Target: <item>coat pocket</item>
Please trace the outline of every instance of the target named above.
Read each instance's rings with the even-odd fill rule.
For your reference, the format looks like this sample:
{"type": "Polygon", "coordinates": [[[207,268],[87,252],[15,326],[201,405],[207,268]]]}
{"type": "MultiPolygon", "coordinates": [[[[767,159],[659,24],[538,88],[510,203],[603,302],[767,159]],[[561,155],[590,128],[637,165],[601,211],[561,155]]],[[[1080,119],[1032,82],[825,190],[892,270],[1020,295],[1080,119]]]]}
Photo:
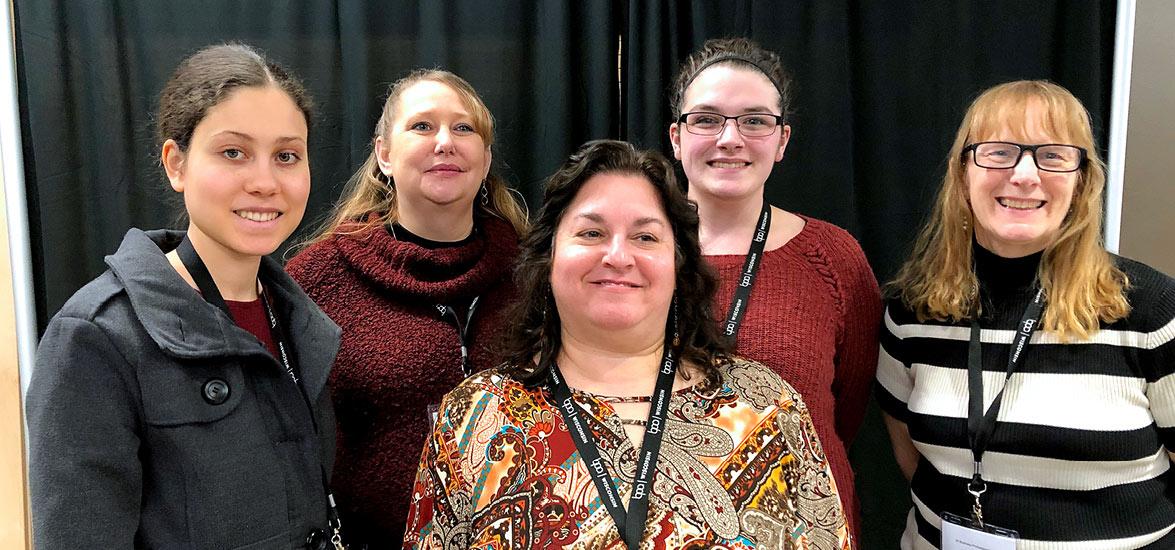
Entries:
{"type": "Polygon", "coordinates": [[[229,363],[216,365],[183,364],[140,370],[144,418],[146,423],[145,475],[157,478],[144,480],[144,487],[164,509],[183,511],[191,548],[225,549],[286,540],[290,525],[285,474],[286,464],[266,431],[256,391],[239,364],[229,363]]]}
{"type": "Polygon", "coordinates": [[[140,386],[143,394],[143,413],[147,423],[156,426],[172,426],[186,424],[213,422],[222,419],[238,407],[247,392],[244,373],[240,365],[219,363],[215,364],[204,364],[192,361],[180,364],[154,365],[139,369],[140,386]]]}

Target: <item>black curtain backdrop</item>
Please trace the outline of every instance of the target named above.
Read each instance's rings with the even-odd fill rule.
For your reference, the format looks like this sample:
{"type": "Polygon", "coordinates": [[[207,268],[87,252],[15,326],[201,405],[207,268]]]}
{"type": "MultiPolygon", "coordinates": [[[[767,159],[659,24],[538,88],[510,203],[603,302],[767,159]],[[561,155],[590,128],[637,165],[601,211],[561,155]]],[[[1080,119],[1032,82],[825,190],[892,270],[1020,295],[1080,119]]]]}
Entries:
{"type": "MultiPolygon", "coordinates": [[[[367,155],[370,134],[389,83],[415,67],[443,67],[466,77],[483,96],[499,122],[493,164],[536,208],[542,182],[574,148],[590,138],[620,138],[670,154],[668,93],[678,64],[708,37],[747,36],[778,52],[796,81],[792,142],[765,191],[773,204],[841,224],[859,239],[882,283],[895,274],[927,212],[945,167],[945,155],[968,102],[983,88],[1017,78],[1047,78],[1071,89],[1090,109],[1103,151],[1109,115],[1116,3],[1108,0],[1015,1],[707,0],[429,0],[304,2],[211,0],[197,2],[16,0],[17,58],[38,314],[41,329],[73,292],[104,269],[103,256],[113,251],[127,227],[162,227],[176,218],[175,199],[158,164],[151,120],[157,94],[177,62],[201,46],[234,39],[256,45],[300,75],[318,102],[318,118],[311,130],[312,192],[304,228],[312,226],[337,198],[347,177],[367,155]]],[[[910,502],[894,464],[887,437],[874,406],[852,450],[863,514],[864,548],[895,548],[910,502]]]]}
{"type": "MultiPolygon", "coordinates": [[[[794,80],[792,135],[785,157],[766,184],[766,195],[772,204],[834,222],[857,236],[882,284],[896,274],[928,212],[946,167],[946,154],[968,103],[982,90],[1002,82],[1019,79],[1049,79],[1070,89],[1091,111],[1095,134],[1105,151],[1112,80],[1116,2],[1079,0],[1026,2],[981,0],[927,2],[914,0],[864,1],[845,0],[712,2],[711,0],[629,2],[624,37],[624,127],[629,141],[671,154],[667,131],[672,115],[668,102],[677,66],[708,38],[744,35],[779,53],[794,80]]],[[[860,499],[864,548],[896,548],[910,504],[906,485],[893,460],[887,433],[874,403],[850,451],[860,499]]]]}
{"type": "Polygon", "coordinates": [[[543,2],[460,0],[303,2],[211,0],[197,2],[28,0],[17,2],[18,70],[38,316],[41,330],[71,294],[104,269],[103,257],[114,250],[128,227],[152,228],[172,225],[180,207],[160,167],[152,120],[159,91],[181,59],[212,42],[239,41],[255,45],[299,75],[317,101],[317,116],[310,133],[312,189],[303,231],[313,228],[338,197],[349,175],[364,161],[388,85],[415,67],[442,67],[463,76],[480,92],[498,121],[493,168],[519,189],[532,205],[541,195],[542,182],[578,145],[590,139],[619,136],[616,9],[610,0],[543,2]]]}

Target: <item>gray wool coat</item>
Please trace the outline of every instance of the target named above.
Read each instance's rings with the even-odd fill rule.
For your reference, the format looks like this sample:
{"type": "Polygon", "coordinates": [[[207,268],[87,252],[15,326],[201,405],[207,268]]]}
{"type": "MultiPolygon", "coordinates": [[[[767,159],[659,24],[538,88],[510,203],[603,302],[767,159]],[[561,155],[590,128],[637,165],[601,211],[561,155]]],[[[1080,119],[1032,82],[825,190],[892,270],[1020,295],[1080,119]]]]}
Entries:
{"type": "Polygon", "coordinates": [[[282,367],[258,340],[183,282],[163,254],[179,245],[181,231],[128,231],[118,251],[105,259],[109,270],[77,292],[51,321],[39,347],[26,403],[30,446],[30,485],[34,541],[36,549],[121,548],[302,548],[309,532],[328,527],[322,472],[332,471],[335,425],[327,379],[339,342],[340,330],[306,296],[274,260],[263,258],[259,274],[284,325],[308,400],[303,398],[282,367]],[[207,396],[210,383],[221,391],[207,396]]]}

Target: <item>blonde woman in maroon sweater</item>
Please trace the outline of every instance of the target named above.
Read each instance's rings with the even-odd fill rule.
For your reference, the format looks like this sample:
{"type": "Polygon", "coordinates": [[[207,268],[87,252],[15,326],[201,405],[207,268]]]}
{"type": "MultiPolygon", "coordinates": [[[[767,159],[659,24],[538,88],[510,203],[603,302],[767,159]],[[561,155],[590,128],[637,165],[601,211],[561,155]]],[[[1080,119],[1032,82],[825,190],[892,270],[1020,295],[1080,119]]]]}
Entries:
{"type": "Polygon", "coordinates": [[[675,121],[668,129],[675,157],[681,162],[688,181],[688,196],[699,205],[701,250],[721,278],[715,304],[724,334],[736,340],[735,353],[769,366],[797,389],[807,402],[857,539],[857,505],[847,451],[864,416],[876,363],[881,305],[877,282],[857,242],[842,228],[768,205],[763,197],[764,185],[775,164],[782,160],[792,130],[785,122],[790,108],[789,83],[777,55],[746,39],[709,40],[685,61],[677,77],[672,100],[675,121]]]}
{"type": "Polygon", "coordinates": [[[374,133],[372,154],[351,180],[329,223],[286,268],[343,331],[339,353],[331,377],[339,434],[333,482],[349,542],[355,549],[400,547],[413,480],[423,444],[442,396],[473,372],[498,364],[492,350],[503,323],[498,315],[514,294],[510,276],[520,234],[525,230],[525,216],[502,180],[491,174],[493,120],[483,101],[466,81],[444,70],[419,70],[393,84],[374,133]]]}

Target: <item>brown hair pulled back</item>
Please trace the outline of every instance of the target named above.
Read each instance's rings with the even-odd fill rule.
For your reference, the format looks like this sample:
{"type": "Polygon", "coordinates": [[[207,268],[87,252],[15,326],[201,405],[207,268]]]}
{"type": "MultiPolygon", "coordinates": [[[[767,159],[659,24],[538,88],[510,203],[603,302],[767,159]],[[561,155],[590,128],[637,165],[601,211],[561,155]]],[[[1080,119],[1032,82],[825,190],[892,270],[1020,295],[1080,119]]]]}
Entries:
{"type": "Polygon", "coordinates": [[[779,57],[775,53],[763,48],[750,39],[740,37],[707,40],[698,50],[692,53],[680,67],[671,96],[671,105],[675,121],[682,113],[686,91],[690,84],[707,68],[717,65],[727,65],[754,70],[764,75],[775,87],[779,95],[778,107],[785,120],[792,114],[791,80],[784,69],[779,57]]]}
{"type": "Polygon", "coordinates": [[[237,88],[273,86],[285,92],[302,112],[309,128],[312,117],[313,102],[300,81],[275,62],[269,60],[255,48],[244,44],[231,43],[205,47],[181,61],[160,93],[156,126],[159,145],[168,140],[174,140],[181,151],[187,151],[195,128],[204,118],[208,110],[223,101],[237,88]]]}

